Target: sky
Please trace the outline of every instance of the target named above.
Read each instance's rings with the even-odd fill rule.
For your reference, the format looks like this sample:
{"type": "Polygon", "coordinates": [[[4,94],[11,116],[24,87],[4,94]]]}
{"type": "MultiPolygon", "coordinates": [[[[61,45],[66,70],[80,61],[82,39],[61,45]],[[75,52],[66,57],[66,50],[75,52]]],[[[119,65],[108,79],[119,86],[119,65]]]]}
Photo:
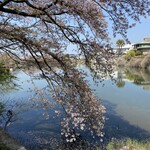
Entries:
{"type": "MultiPolygon", "coordinates": [[[[146,18],[141,17],[141,23],[139,23],[137,22],[135,27],[132,28],[127,30],[127,36],[130,42],[131,43],[135,43],[142,42],[144,38],[150,38],[150,17],[146,18]]],[[[116,46],[116,41],[119,39],[123,39],[123,37],[119,35],[117,35],[115,39],[113,36],[112,29],[111,27],[112,23],[110,22],[108,22],[108,27],[109,25],[108,31],[111,39],[112,47],[115,48],[116,46]]],[[[70,44],[70,46],[69,44],[66,52],[70,54],[75,54],[78,52],[76,51],[72,51],[72,49],[77,49],[75,45],[70,44]]]]}
{"type": "MultiPolygon", "coordinates": [[[[141,23],[137,23],[136,26],[128,30],[127,33],[128,38],[131,43],[135,43],[142,42],[144,38],[150,38],[150,17],[146,18],[145,20],[145,18],[141,18],[141,23]]],[[[112,38],[114,37],[111,35],[113,46],[114,48],[116,45],[116,41],[119,39],[123,39],[122,37],[118,35],[116,38],[112,38]]],[[[110,28],[109,30],[111,30],[110,28]]]]}

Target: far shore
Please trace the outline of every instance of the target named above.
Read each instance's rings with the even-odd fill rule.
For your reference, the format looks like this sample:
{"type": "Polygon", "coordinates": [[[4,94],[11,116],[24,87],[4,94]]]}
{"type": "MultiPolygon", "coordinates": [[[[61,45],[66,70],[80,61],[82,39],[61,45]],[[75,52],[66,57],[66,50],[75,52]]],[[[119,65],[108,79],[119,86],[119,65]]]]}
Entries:
{"type": "Polygon", "coordinates": [[[135,56],[130,59],[131,60],[127,60],[123,57],[125,56],[122,56],[116,59],[116,65],[122,67],[132,67],[144,69],[150,69],[150,54],[148,54],[146,55],[135,56]]]}

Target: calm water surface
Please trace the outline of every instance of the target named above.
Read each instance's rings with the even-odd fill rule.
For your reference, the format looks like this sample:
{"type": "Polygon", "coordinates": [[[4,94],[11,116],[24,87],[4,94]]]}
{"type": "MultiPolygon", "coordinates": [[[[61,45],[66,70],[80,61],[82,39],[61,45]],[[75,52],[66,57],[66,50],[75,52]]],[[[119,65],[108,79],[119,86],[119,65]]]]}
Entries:
{"type": "MultiPolygon", "coordinates": [[[[92,78],[88,77],[91,88],[95,89],[96,95],[101,99],[103,104],[106,108],[106,121],[104,130],[105,134],[104,138],[104,142],[110,140],[111,138],[115,138],[119,139],[124,138],[129,138],[141,140],[150,140],[150,76],[150,72],[145,70],[125,69],[118,69],[115,73],[116,82],[112,82],[111,80],[107,79],[102,83],[100,83],[97,87],[92,80],[92,78]]],[[[34,76],[31,77],[27,74],[21,71],[17,71],[13,73],[17,77],[14,81],[16,86],[15,89],[9,90],[2,94],[1,95],[1,102],[4,103],[7,110],[12,110],[16,113],[13,120],[6,128],[9,133],[20,142],[25,145],[27,149],[52,149],[49,145],[53,145],[54,139],[60,139],[60,132],[61,128],[60,123],[62,116],[57,117],[53,109],[45,109],[40,102],[40,100],[33,100],[36,96],[36,92],[31,90],[38,86],[41,90],[47,84],[45,80],[37,78],[34,76]]],[[[1,116],[0,122],[0,126],[4,127],[5,123],[4,119],[1,116]]],[[[56,107],[60,109],[59,106],[54,106],[56,107]]],[[[83,137],[86,138],[86,135],[85,137],[83,133],[83,137]]],[[[91,137],[87,137],[89,139],[91,137]]],[[[52,101],[51,99],[48,100],[52,101]]]]}

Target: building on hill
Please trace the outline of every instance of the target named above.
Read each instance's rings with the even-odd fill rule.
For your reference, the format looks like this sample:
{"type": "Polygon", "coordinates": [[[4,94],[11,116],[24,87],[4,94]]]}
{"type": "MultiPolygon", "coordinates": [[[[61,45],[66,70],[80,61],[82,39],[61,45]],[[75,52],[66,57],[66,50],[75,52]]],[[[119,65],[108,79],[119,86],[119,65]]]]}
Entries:
{"type": "Polygon", "coordinates": [[[139,51],[143,52],[143,54],[147,54],[150,53],[150,38],[144,38],[142,42],[137,43],[133,45],[135,47],[133,48],[139,51]]]}
{"type": "Polygon", "coordinates": [[[140,42],[133,44],[127,44],[120,48],[114,48],[113,51],[115,54],[120,54],[118,53],[122,54],[125,54],[129,51],[134,49],[139,51],[142,52],[144,53],[142,54],[150,54],[150,38],[144,38],[142,42],[140,42]]]}

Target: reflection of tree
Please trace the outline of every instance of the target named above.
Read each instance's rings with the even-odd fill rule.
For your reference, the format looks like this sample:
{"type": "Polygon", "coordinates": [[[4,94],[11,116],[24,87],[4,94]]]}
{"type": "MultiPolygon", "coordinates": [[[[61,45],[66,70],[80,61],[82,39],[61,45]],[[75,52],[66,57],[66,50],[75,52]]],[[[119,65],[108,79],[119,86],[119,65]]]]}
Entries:
{"type": "Polygon", "coordinates": [[[144,80],[139,71],[140,70],[135,71],[135,69],[133,70],[131,69],[130,71],[128,70],[125,71],[126,78],[131,81],[134,81],[132,82],[138,85],[141,85],[142,82],[144,82],[144,80]]]}
{"type": "Polygon", "coordinates": [[[18,86],[15,82],[16,77],[12,75],[10,71],[8,70],[10,69],[5,68],[3,63],[1,61],[0,63],[0,91],[4,93],[6,93],[12,90],[17,90],[18,86]]]}
{"type": "MultiPolygon", "coordinates": [[[[150,89],[150,70],[146,69],[132,68],[119,68],[119,70],[121,70],[124,74],[124,78],[128,79],[129,80],[135,84],[138,85],[142,85],[143,87],[143,89],[150,89]]],[[[121,84],[120,82],[119,84],[121,84]]]]}
{"type": "Polygon", "coordinates": [[[13,109],[14,108],[9,108],[12,107],[12,105],[10,105],[8,110],[8,107],[7,109],[4,103],[2,102],[0,102],[0,125],[3,126],[4,130],[6,130],[8,125],[13,122],[16,121],[16,117],[15,119],[16,116],[13,110],[13,109]]]}
{"type": "Polygon", "coordinates": [[[4,129],[5,130],[7,130],[8,126],[20,119],[22,119],[21,116],[21,114],[29,110],[30,108],[31,110],[31,105],[29,102],[25,101],[22,101],[20,98],[19,102],[14,101],[16,100],[4,98],[4,96],[2,97],[0,97],[0,127],[4,129]]]}
{"type": "Polygon", "coordinates": [[[4,106],[0,101],[0,116],[1,116],[4,110],[4,106]]]}
{"type": "Polygon", "coordinates": [[[123,75],[121,71],[118,71],[118,73],[116,83],[117,87],[119,87],[120,88],[125,86],[125,81],[123,81],[123,75]]]}
{"type": "Polygon", "coordinates": [[[123,81],[119,81],[115,84],[118,85],[116,86],[120,88],[125,86],[125,82],[123,81]]]}

